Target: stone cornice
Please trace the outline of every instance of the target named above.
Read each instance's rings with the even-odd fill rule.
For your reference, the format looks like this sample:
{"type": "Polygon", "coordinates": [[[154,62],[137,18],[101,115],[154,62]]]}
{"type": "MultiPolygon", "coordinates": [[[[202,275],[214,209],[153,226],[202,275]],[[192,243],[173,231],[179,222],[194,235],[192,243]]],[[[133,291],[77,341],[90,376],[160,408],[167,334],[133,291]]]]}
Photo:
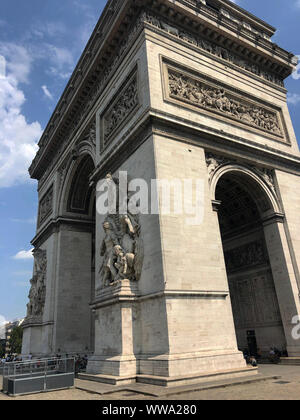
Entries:
{"type": "Polygon", "coordinates": [[[133,293],[121,294],[113,293],[113,291],[105,296],[96,296],[94,301],[89,305],[93,310],[97,310],[97,309],[115,304],[119,304],[129,302],[142,302],[147,300],[158,299],[218,299],[222,300],[226,299],[229,294],[229,290],[223,291],[192,290],[170,290],[166,289],[158,292],[142,295],[137,291],[134,295],[133,293]]]}
{"type": "Polygon", "coordinates": [[[87,231],[88,229],[93,230],[96,222],[89,220],[81,219],[69,217],[58,217],[55,219],[49,219],[49,222],[41,229],[37,232],[36,236],[32,239],[31,243],[36,249],[52,234],[59,231],[64,226],[68,228],[73,229],[77,231],[82,229],[83,231],[87,231]]]}
{"type": "Polygon", "coordinates": [[[40,180],[52,163],[64,146],[70,142],[92,107],[101,94],[109,77],[123,58],[129,48],[143,29],[143,20],[139,18],[142,8],[146,6],[186,28],[191,28],[207,38],[264,67],[269,71],[277,74],[279,78],[283,79],[290,74],[294,67],[293,55],[278,47],[259,33],[258,29],[264,31],[268,38],[275,29],[225,0],[213,0],[221,7],[217,11],[206,5],[204,0],[144,0],[109,0],[58,104],[49,122],[39,143],[40,148],[29,170],[31,177],[40,180]],[[244,22],[252,22],[252,30],[231,18],[234,16],[244,16],[244,22]],[[230,17],[226,16],[226,9],[231,10],[230,17]]]}
{"type": "Polygon", "coordinates": [[[43,322],[42,320],[31,318],[25,318],[25,319],[21,326],[23,329],[37,327],[41,327],[54,325],[54,321],[47,321],[43,322]]]}
{"type": "MultiPolygon", "coordinates": [[[[250,29],[243,25],[249,14],[256,22],[258,26],[262,21],[244,11],[235,5],[231,4],[231,8],[235,7],[236,13],[239,12],[239,19],[228,17],[224,14],[222,6],[226,2],[223,0],[215,0],[214,3],[218,3],[218,10],[214,10],[203,3],[202,0],[176,0],[175,2],[171,0],[148,0],[147,4],[151,5],[152,9],[179,22],[187,27],[194,29],[200,34],[205,34],[212,40],[217,40],[227,46],[232,50],[235,50],[246,57],[249,56],[259,63],[273,69],[285,79],[292,72],[297,60],[293,54],[281,48],[254,28],[250,29]],[[241,16],[244,17],[243,21],[241,16]],[[275,69],[276,65],[279,66],[275,69]]],[[[265,23],[263,27],[265,31],[270,27],[268,36],[271,36],[276,30],[265,23]]]]}
{"type": "Polygon", "coordinates": [[[116,57],[119,58],[120,52],[126,43],[128,32],[133,19],[137,15],[138,7],[133,8],[140,0],[109,0],[81,57],[57,105],[43,134],[39,143],[39,150],[29,169],[29,172],[32,178],[40,179],[44,173],[46,167],[50,164],[60,145],[70,138],[82,120],[83,114],[86,114],[87,106],[91,107],[91,97],[97,87],[97,94],[99,91],[99,80],[102,87],[107,78],[115,66],[116,57]]]}

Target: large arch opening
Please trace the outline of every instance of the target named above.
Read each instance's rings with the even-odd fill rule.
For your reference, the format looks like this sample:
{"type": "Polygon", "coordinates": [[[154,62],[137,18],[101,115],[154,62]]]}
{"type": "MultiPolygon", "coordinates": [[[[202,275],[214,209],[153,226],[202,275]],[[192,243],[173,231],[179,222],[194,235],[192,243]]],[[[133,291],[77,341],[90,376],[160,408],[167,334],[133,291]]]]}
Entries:
{"type": "Polygon", "coordinates": [[[261,186],[252,178],[240,171],[226,171],[219,177],[215,187],[215,198],[219,204],[218,215],[229,287],[238,346],[241,351],[248,350],[249,354],[267,356],[271,347],[275,347],[282,352],[286,352],[286,341],[279,304],[271,267],[264,230],[264,221],[273,212],[272,203],[261,186]]]}
{"type": "Polygon", "coordinates": [[[95,167],[93,160],[89,155],[85,154],[77,157],[71,162],[61,193],[60,212],[61,223],[59,233],[59,263],[58,268],[59,272],[58,293],[59,298],[56,331],[56,351],[60,353],[77,354],[92,354],[94,350],[94,318],[89,304],[94,299],[95,279],[95,192],[90,183],[90,177],[95,167]]]}

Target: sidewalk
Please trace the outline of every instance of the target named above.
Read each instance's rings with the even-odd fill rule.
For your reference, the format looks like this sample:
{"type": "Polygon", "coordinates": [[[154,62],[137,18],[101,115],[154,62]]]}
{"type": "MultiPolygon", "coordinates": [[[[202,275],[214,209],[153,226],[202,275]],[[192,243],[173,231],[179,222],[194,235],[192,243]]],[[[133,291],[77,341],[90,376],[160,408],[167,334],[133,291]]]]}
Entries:
{"type": "MultiPolygon", "coordinates": [[[[109,400],[154,400],[158,399],[165,400],[269,400],[300,400],[300,366],[268,365],[261,365],[259,368],[259,373],[253,377],[241,378],[237,378],[233,380],[227,380],[210,383],[203,383],[196,385],[166,388],[143,384],[134,384],[117,387],[110,385],[78,379],[76,379],[74,388],[66,390],[20,397],[12,398],[0,393],[0,400],[109,400]]],[[[0,388],[3,379],[0,376],[0,388]]]]}

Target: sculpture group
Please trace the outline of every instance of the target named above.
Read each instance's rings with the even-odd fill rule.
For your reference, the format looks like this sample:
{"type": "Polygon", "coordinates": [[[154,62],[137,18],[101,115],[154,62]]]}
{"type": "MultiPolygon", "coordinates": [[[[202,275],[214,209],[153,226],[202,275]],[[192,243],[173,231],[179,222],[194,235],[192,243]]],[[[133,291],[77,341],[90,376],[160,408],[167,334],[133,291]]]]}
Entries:
{"type": "Polygon", "coordinates": [[[276,135],[282,135],[277,116],[265,108],[239,100],[227,92],[222,88],[213,88],[197,80],[177,72],[169,70],[169,82],[170,96],[184,100],[203,108],[213,110],[234,118],[251,125],[270,132],[276,135]]]}
{"type": "MultiPolygon", "coordinates": [[[[139,222],[139,216],[130,213],[120,214],[117,210],[117,214],[108,214],[102,226],[105,234],[100,251],[100,255],[102,258],[102,262],[99,273],[101,281],[102,288],[109,286],[126,279],[130,281],[138,281],[140,277],[143,263],[143,243],[140,234],[141,229],[139,222]]],[[[113,182],[112,178],[108,174],[107,179],[113,182]]]]}
{"type": "Polygon", "coordinates": [[[46,251],[39,249],[33,250],[34,258],[34,273],[32,279],[30,280],[31,286],[28,298],[29,298],[29,302],[27,305],[27,318],[32,317],[37,317],[42,315],[43,313],[45,303],[46,291],[46,280],[47,260],[46,251]]]}

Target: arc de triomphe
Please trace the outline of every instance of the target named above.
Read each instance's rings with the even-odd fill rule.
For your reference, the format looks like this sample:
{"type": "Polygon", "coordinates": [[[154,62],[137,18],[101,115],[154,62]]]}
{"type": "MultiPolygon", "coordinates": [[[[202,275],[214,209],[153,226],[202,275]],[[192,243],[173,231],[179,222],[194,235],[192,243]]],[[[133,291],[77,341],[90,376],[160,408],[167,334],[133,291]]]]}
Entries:
{"type": "Polygon", "coordinates": [[[208,375],[243,375],[254,372],[246,366],[242,352],[246,347],[253,353],[267,354],[273,346],[293,357],[300,357],[300,342],[292,334],[295,320],[300,313],[299,291],[300,235],[300,154],[289,114],[284,79],[291,74],[297,62],[294,56],[271,41],[274,28],[227,0],[109,0],[39,143],[39,150],[30,168],[31,177],[38,180],[39,208],[37,232],[33,241],[35,261],[23,338],[23,355],[89,354],[87,373],[118,384],[137,380],[158,384],[188,383],[208,375]],[[189,225],[184,214],[163,212],[161,200],[155,213],[103,215],[96,211],[96,186],[100,179],[117,180],[121,173],[127,173],[129,180],[142,179],[150,186],[153,179],[174,181],[202,180],[202,222],[189,225]]]}

